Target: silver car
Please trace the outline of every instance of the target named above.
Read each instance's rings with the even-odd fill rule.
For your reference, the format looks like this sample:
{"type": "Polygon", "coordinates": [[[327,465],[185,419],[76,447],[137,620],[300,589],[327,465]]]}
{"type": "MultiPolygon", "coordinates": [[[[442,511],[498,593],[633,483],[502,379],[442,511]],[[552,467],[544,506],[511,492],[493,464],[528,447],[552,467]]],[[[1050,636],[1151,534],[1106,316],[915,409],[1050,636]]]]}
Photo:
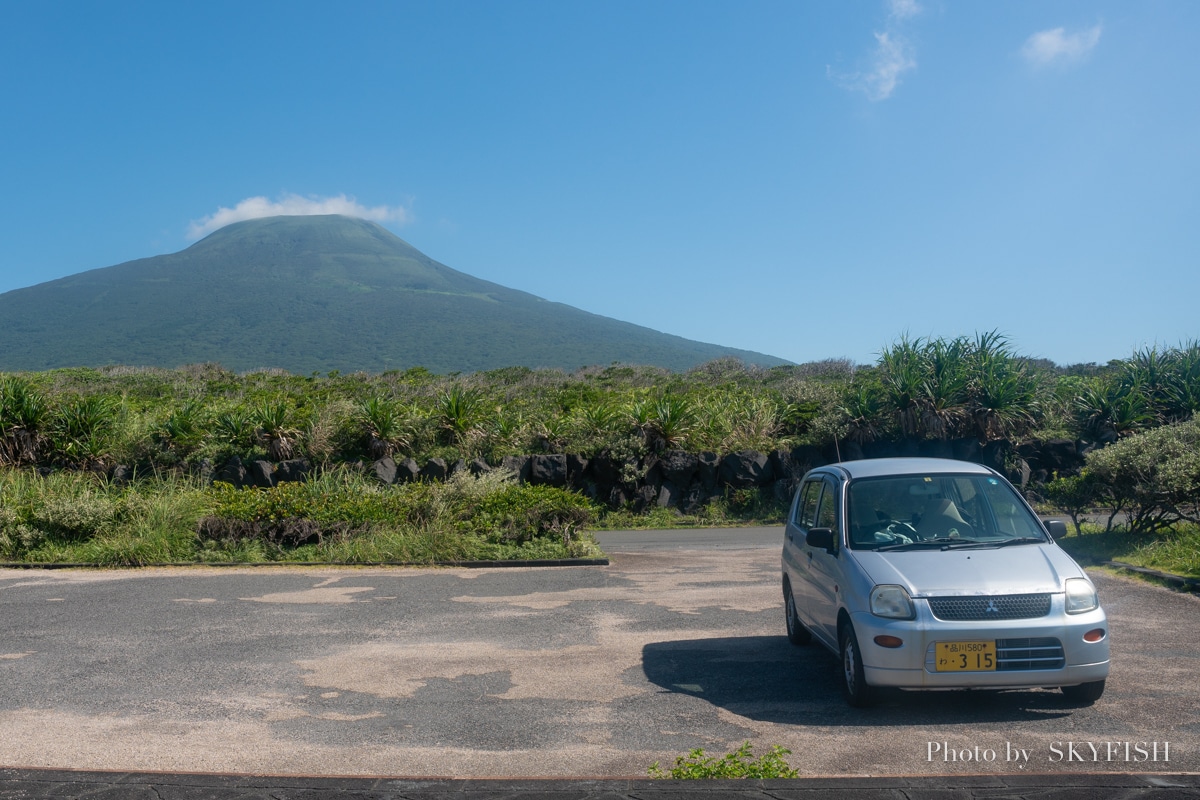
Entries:
{"type": "Polygon", "coordinates": [[[876,686],[918,690],[1060,687],[1066,698],[1085,705],[1101,698],[1109,670],[1109,628],[1095,589],[1083,570],[1053,541],[1067,530],[1061,521],[1042,522],[1003,476],[981,465],[944,459],[896,458],[845,462],[810,470],[795,495],[786,528],[782,557],[782,579],[788,638],[796,645],[815,639],[841,657],[845,697],[854,707],[870,704],[876,686]]]}

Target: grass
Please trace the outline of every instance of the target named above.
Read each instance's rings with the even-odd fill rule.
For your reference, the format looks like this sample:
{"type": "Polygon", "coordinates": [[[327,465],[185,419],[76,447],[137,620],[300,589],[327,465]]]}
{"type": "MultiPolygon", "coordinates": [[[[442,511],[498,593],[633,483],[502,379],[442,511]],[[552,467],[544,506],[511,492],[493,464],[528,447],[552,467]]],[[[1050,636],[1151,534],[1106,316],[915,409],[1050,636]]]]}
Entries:
{"type": "Polygon", "coordinates": [[[344,471],[323,474],[306,484],[284,484],[272,490],[236,490],[226,485],[203,486],[198,480],[176,477],[142,480],[130,486],[116,486],[89,472],[62,472],[43,477],[29,471],[0,470],[0,561],[135,566],[159,563],[256,563],[279,562],[359,563],[581,558],[603,556],[590,533],[582,530],[594,511],[583,497],[563,490],[517,486],[495,474],[476,479],[465,473],[446,483],[385,487],[344,471]]]}
{"type": "Polygon", "coordinates": [[[1123,530],[1105,531],[1098,527],[1084,523],[1081,534],[1071,534],[1058,541],[1065,551],[1084,564],[1097,564],[1114,560],[1183,577],[1200,578],[1200,525],[1180,524],[1170,530],[1157,534],[1131,533],[1123,530]]]}
{"type": "Polygon", "coordinates": [[[773,746],[769,752],[756,759],[752,758],[752,746],[747,739],[738,749],[722,757],[706,756],[703,749],[694,749],[686,756],[677,757],[674,766],[668,771],[662,770],[657,761],[648,768],[649,777],[657,779],[668,778],[679,780],[706,779],[783,779],[799,777],[799,772],[791,767],[784,757],[792,752],[778,745],[773,746]]]}

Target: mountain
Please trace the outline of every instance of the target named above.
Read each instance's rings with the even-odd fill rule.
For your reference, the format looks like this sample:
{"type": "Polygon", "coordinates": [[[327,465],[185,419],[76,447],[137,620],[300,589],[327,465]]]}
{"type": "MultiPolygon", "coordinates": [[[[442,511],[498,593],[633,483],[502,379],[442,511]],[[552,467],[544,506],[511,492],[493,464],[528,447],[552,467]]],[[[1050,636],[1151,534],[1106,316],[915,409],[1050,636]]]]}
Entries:
{"type": "Polygon", "coordinates": [[[170,367],[212,361],[237,371],[276,367],[300,374],[330,370],[379,372],[421,366],[435,372],[468,372],[514,366],[574,368],[616,362],[653,365],[679,370],[729,355],[763,367],[788,363],[775,357],[698,342],[594,314],[485,281],[437,263],[377,224],[340,215],[261,218],[228,225],[181,252],[123,263],[0,294],[0,371],[34,371],[71,366],[129,365],[170,367]]]}

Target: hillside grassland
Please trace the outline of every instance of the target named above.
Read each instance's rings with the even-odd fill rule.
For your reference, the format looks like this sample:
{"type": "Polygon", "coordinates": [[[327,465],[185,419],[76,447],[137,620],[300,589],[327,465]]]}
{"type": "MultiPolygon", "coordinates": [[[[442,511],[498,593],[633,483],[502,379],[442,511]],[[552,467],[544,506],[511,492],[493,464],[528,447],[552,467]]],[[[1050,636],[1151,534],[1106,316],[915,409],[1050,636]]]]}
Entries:
{"type": "MultiPolygon", "coordinates": [[[[681,372],[619,364],[568,371],[518,368],[442,376],[421,368],[374,373],[293,375],[278,369],[235,373],[210,363],[175,369],[111,367],[0,374],[0,559],[124,564],[206,560],[418,561],[587,555],[596,551],[586,531],[607,524],[730,524],[740,520],[779,521],[786,503],[748,490],[728,491],[689,517],[663,507],[638,510],[567,488],[521,485],[501,469],[475,476],[461,470],[451,481],[384,486],[371,479],[370,464],[382,458],[482,462],[497,468],[505,457],[549,452],[604,456],[631,466],[664,451],[727,453],[815,448],[844,457],[880,443],[965,439],[1003,444],[1009,476],[1022,476],[1022,444],[1066,439],[1089,453],[1078,469],[1037,476],[1024,486],[1032,501],[1077,516],[1089,509],[1119,509],[1107,530],[1139,537],[1140,546],[1179,540],[1188,524],[1197,524],[1200,481],[1194,413],[1200,404],[1200,344],[1148,349],[1108,363],[1064,367],[1014,353],[1002,336],[991,333],[953,339],[899,339],[870,366],[836,360],[758,369],[727,358],[681,372]],[[234,458],[275,462],[301,458],[310,468],[307,482],[239,490],[210,480],[214,469],[234,458]]],[[[1151,560],[1168,545],[1158,544],[1135,557],[1151,560]]]]}

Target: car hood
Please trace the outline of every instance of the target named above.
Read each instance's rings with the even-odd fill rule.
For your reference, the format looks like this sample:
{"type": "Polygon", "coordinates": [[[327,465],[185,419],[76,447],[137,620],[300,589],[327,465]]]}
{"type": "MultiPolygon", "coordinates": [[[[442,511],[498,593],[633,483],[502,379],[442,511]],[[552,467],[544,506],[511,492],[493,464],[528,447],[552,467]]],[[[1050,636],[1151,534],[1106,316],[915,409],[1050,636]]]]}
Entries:
{"type": "Polygon", "coordinates": [[[1063,592],[1066,578],[1085,577],[1083,572],[1065,552],[1053,544],[1034,545],[1030,544],[996,548],[886,552],[858,551],[854,556],[875,584],[897,584],[905,587],[912,597],[1044,593],[1063,592]]]}

